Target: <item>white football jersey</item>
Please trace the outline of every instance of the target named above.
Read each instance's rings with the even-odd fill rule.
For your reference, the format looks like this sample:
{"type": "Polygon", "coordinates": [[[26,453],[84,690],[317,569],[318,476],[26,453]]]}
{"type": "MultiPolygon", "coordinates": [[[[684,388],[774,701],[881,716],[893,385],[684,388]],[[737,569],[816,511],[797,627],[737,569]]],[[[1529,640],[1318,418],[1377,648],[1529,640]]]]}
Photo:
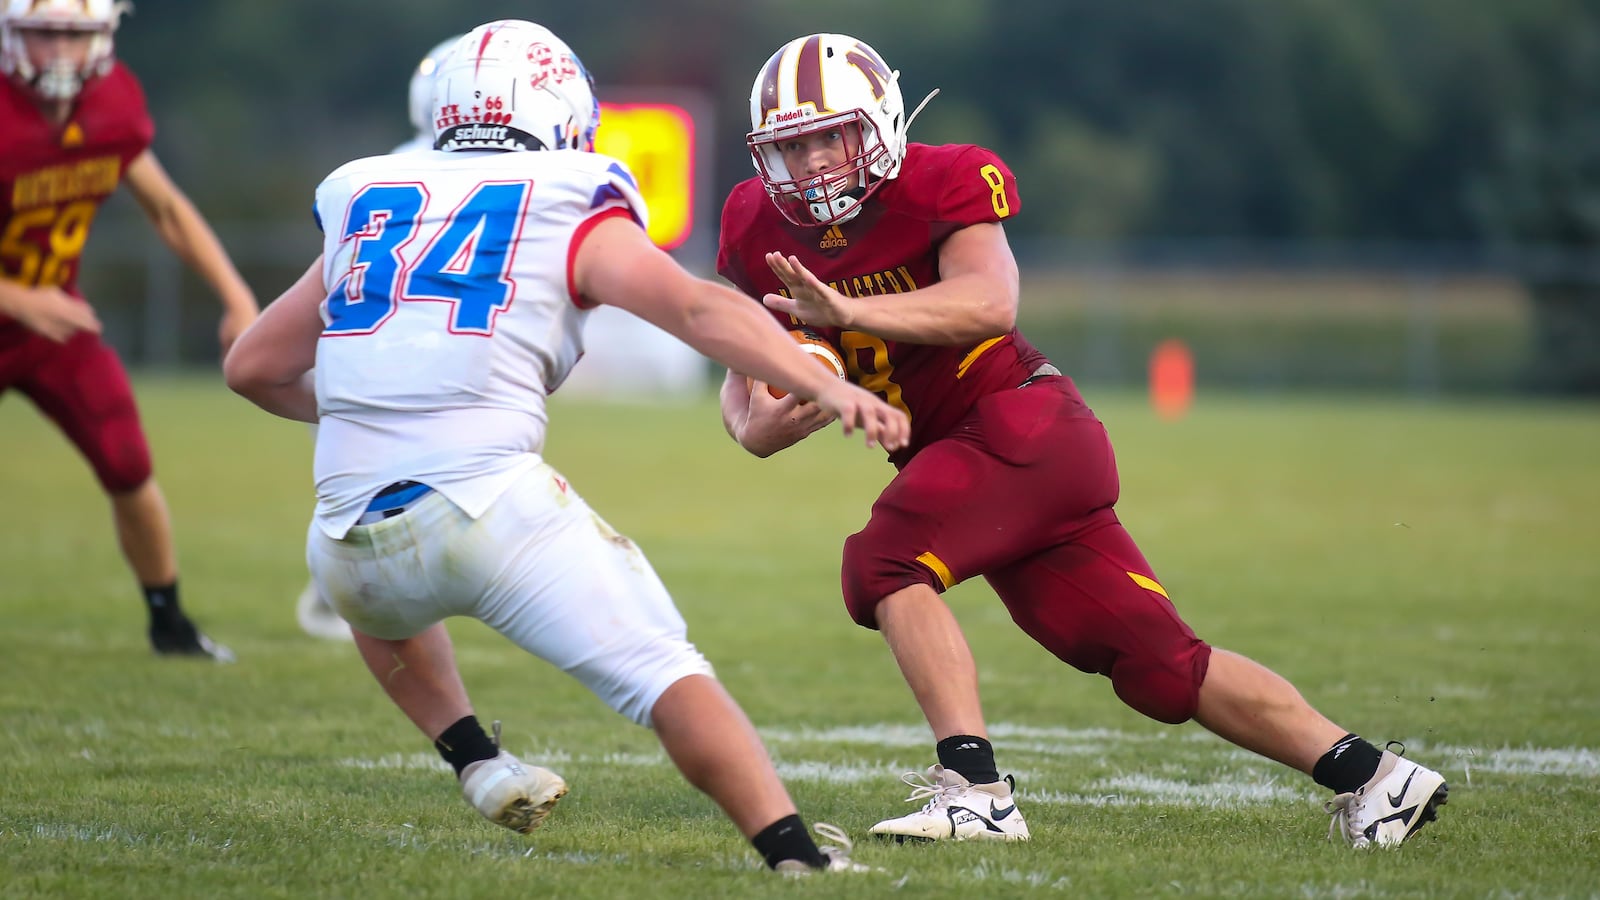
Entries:
{"type": "Polygon", "coordinates": [[[475,519],[512,481],[540,461],[546,426],[545,397],[560,385],[582,353],[582,328],[589,304],[573,292],[571,252],[593,224],[610,215],[629,215],[643,227],[647,212],[631,173],[616,159],[585,151],[524,152],[430,151],[356,159],[332,172],[316,190],[316,214],[324,235],[323,280],[328,292],[314,369],[320,421],[315,458],[318,525],[328,536],[342,539],[377,491],[399,480],[427,483],[475,519]]]}

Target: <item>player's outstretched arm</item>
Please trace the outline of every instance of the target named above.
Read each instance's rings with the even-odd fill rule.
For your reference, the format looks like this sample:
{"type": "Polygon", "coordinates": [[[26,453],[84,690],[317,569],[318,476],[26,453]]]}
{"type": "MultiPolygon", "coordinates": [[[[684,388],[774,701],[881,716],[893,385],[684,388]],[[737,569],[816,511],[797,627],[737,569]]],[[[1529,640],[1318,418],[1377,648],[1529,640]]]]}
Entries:
{"type": "Polygon", "coordinates": [[[175,184],[151,151],[147,150],[130,162],[125,177],[125,182],[161,238],[181,260],[205,280],[221,301],[223,312],[218,334],[222,351],[225,356],[233,343],[258,315],[259,309],[255,296],[238,272],[213,230],[188,198],[175,184]]]}
{"type": "Polygon", "coordinates": [[[772,317],[732,288],[687,273],[669,256],[650,243],[643,229],[627,217],[615,216],[595,224],[579,246],[572,265],[574,285],[585,300],[617,306],[657,325],[723,365],[815,402],[821,410],[839,418],[846,434],[862,430],[869,444],[896,450],[909,439],[909,419],[880,399],[829,374],[797,346],[772,317]]]}
{"type": "Polygon", "coordinates": [[[322,258],[320,254],[306,272],[256,319],[234,343],[224,359],[224,376],[228,387],[267,411],[283,417],[314,423],[318,420],[315,390],[310,371],[314,367],[317,343],[323,328],[319,307],[326,295],[322,275],[322,258]]]}
{"type": "Polygon", "coordinates": [[[952,233],[940,246],[939,265],[940,281],[909,292],[873,296],[870,302],[844,296],[826,285],[794,257],[770,251],[765,262],[783,282],[791,295],[767,294],[762,300],[769,308],[793,315],[810,325],[842,328],[867,333],[888,340],[928,345],[960,346],[1004,335],[1014,329],[1019,301],[1019,274],[1002,226],[997,223],[976,223],[952,233]]]}

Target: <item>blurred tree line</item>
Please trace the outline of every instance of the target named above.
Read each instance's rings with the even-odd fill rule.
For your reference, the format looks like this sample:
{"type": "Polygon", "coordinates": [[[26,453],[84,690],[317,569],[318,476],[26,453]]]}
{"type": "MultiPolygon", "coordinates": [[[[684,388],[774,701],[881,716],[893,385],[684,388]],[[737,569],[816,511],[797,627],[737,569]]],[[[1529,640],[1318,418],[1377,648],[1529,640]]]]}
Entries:
{"type": "Polygon", "coordinates": [[[1536,301],[1540,387],[1600,393],[1600,266],[1586,263],[1600,230],[1600,1],[1584,0],[818,0],[803,4],[756,0],[628,0],[583,4],[408,0],[286,0],[257,4],[194,4],[142,0],[119,34],[118,52],[143,78],[158,125],[157,151],[204,210],[224,220],[309,218],[312,188],[324,173],[349,158],[383,151],[409,136],[405,88],[417,58],[442,38],[499,17],[529,18],[551,27],[577,50],[601,86],[652,86],[703,89],[714,101],[716,197],[752,173],[743,144],[750,86],[759,66],[784,40],[813,31],[840,31],[867,40],[899,70],[908,110],[935,86],[942,91],[911,129],[915,141],[981,143],[999,152],[1016,171],[1025,206],[1011,233],[1117,242],[1144,239],[1371,242],[1470,245],[1516,264],[1536,301]]]}

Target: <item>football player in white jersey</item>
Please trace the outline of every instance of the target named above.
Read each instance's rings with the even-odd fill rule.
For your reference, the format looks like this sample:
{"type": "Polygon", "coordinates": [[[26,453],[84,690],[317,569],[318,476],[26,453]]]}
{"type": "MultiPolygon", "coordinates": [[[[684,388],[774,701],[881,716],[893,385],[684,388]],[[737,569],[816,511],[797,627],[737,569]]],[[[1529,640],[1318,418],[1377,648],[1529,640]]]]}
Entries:
{"type": "Polygon", "coordinates": [[[618,712],[655,732],[686,780],[713,798],[769,865],[781,871],[860,869],[841,848],[817,848],[749,721],[687,637],[685,622],[638,547],[612,530],[542,458],[548,394],[559,386],[582,352],[582,326],[589,309],[606,302],[638,315],[732,368],[814,402],[871,445],[903,447],[910,425],[903,413],[816,365],[760,306],[716,282],[692,276],[648,240],[644,205],[632,176],[620,162],[591,152],[599,112],[587,71],[560,38],[531,22],[499,21],[480,26],[455,44],[438,67],[430,108],[438,150],[355,160],[332,172],[316,190],[316,211],[325,234],[323,254],[236,344],[224,363],[229,386],[271,413],[320,424],[315,459],[317,506],[308,536],[308,561],[318,588],[355,630],[355,644],[384,690],[456,770],[466,799],[490,820],[524,833],[536,827],[568,789],[562,778],[499,749],[474,716],[442,620],[457,615],[478,618],[526,650],[572,675],[618,712]]]}
{"type": "MultiPolygon", "coordinates": [[[[433,149],[434,137],[430,110],[433,75],[445,53],[462,35],[454,35],[436,45],[420,60],[411,77],[408,89],[408,106],[410,121],[416,132],[412,138],[395,147],[392,154],[433,149]]],[[[313,580],[309,580],[296,600],[296,619],[303,631],[310,636],[332,640],[352,641],[351,627],[318,591],[313,580]]],[[[317,425],[313,423],[308,426],[314,443],[316,439],[317,425]]]]}

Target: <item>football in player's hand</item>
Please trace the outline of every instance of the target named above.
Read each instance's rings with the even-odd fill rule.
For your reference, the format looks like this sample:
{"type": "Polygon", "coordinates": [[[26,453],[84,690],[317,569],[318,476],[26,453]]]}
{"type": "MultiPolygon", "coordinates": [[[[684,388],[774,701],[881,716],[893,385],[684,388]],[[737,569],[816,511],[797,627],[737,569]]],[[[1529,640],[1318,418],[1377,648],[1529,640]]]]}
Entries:
{"type": "MultiPolygon", "coordinates": [[[[841,353],[823,336],[810,328],[799,328],[789,331],[790,336],[800,345],[802,350],[809,354],[822,365],[841,379],[847,379],[846,366],[841,353]]],[[[772,397],[780,399],[788,394],[785,390],[769,384],[767,390],[772,397]]]]}

